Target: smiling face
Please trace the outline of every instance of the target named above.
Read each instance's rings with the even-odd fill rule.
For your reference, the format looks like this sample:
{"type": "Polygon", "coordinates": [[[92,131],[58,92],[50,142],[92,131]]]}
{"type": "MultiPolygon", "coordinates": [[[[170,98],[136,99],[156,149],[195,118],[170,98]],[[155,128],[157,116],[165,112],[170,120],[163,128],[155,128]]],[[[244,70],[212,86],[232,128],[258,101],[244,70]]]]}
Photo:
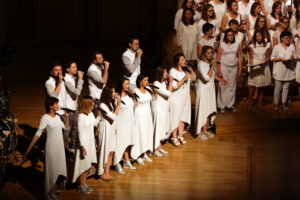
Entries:
{"type": "Polygon", "coordinates": [[[186,65],[186,61],[184,56],[182,56],[179,58],[178,65],[178,66],[183,67],[186,65]]]}
{"type": "Polygon", "coordinates": [[[211,49],[207,49],[207,50],[204,55],[207,60],[210,61],[212,59],[213,55],[213,50],[211,49]]]}
{"type": "Polygon", "coordinates": [[[148,77],[144,77],[140,82],[140,86],[145,88],[146,87],[148,86],[148,77]]]}
{"type": "Polygon", "coordinates": [[[77,65],[75,62],[71,64],[69,68],[67,68],[67,72],[71,75],[73,75],[73,76],[77,74],[77,65]]]}
{"type": "Polygon", "coordinates": [[[290,43],[290,36],[286,36],[281,38],[283,44],[284,43],[285,45],[289,45],[290,43]]]}
{"type": "Polygon", "coordinates": [[[232,3],[231,10],[234,12],[238,12],[238,3],[236,1],[232,3]]]}
{"type": "Polygon", "coordinates": [[[55,105],[50,106],[50,110],[51,109],[55,111],[59,111],[60,110],[60,106],[58,102],[54,104],[55,105]]]}
{"type": "Polygon", "coordinates": [[[254,10],[254,12],[257,16],[258,15],[260,14],[262,10],[261,6],[257,6],[254,10]]]}

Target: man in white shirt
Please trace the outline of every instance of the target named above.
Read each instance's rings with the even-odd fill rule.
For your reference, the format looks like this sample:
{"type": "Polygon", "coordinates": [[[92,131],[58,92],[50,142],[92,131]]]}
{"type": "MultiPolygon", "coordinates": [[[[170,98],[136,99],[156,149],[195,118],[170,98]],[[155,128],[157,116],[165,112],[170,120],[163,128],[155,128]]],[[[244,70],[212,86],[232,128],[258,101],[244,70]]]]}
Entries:
{"type": "Polygon", "coordinates": [[[78,134],[78,120],[77,105],[77,101],[78,97],[81,93],[84,81],[83,80],[83,74],[85,74],[81,71],[77,71],[77,65],[75,61],[72,61],[67,64],[66,69],[66,73],[64,78],[65,82],[66,94],[65,108],[69,115],[70,130],[63,133],[64,140],[64,144],[67,151],[74,153],[75,153],[76,142],[78,134]],[[70,146],[68,140],[70,134],[71,138],[71,141],[70,146]],[[78,79],[77,81],[76,75],[78,75],[78,79]]]}
{"type": "Polygon", "coordinates": [[[140,70],[141,58],[143,52],[139,47],[139,39],[137,38],[131,38],[128,43],[129,47],[122,55],[123,67],[122,69],[124,77],[129,79],[130,81],[130,89],[135,89],[136,87],[136,81],[137,77],[140,73],[141,69],[140,70]]]}
{"type": "Polygon", "coordinates": [[[108,71],[110,63],[106,61],[104,61],[102,53],[100,51],[96,51],[93,55],[92,58],[92,62],[87,71],[89,90],[90,95],[94,100],[94,104],[95,104],[93,112],[94,113],[96,117],[99,109],[99,107],[100,99],[102,91],[106,84],[108,80],[108,71]]]}

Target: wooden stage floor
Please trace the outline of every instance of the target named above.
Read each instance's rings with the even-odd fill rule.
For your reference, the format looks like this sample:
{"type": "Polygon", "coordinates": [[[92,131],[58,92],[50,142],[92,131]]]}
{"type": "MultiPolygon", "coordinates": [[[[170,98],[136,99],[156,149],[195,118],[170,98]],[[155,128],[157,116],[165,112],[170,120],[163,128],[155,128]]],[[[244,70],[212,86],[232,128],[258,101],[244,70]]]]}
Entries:
{"type": "MultiPolygon", "coordinates": [[[[119,175],[114,171],[110,172],[115,179],[109,183],[91,177],[87,182],[95,191],[89,195],[82,195],[74,189],[65,190],[58,195],[62,199],[132,199],[136,200],[151,199],[300,199],[300,149],[300,133],[299,129],[300,117],[300,101],[293,102],[293,108],[289,111],[283,111],[273,112],[271,102],[271,97],[266,97],[266,112],[262,113],[255,109],[252,113],[246,113],[245,108],[245,100],[240,98],[237,106],[238,112],[232,114],[229,110],[223,114],[218,114],[216,121],[217,127],[217,133],[216,137],[207,141],[201,141],[192,137],[190,133],[184,134],[188,144],[176,148],[167,142],[163,147],[170,153],[162,158],[152,157],[154,162],[139,166],[135,163],[137,169],[133,171],[126,170],[126,175],[119,175]]],[[[38,125],[40,118],[44,111],[43,106],[43,85],[34,84],[25,86],[18,84],[11,87],[11,109],[18,121],[19,129],[18,151],[22,153],[28,145],[38,125]]],[[[39,150],[44,148],[41,140],[33,152],[33,160],[16,169],[16,183],[7,182],[0,191],[0,199],[37,199],[43,196],[43,156],[39,150]]],[[[193,90],[191,99],[194,99],[193,90]]]]}

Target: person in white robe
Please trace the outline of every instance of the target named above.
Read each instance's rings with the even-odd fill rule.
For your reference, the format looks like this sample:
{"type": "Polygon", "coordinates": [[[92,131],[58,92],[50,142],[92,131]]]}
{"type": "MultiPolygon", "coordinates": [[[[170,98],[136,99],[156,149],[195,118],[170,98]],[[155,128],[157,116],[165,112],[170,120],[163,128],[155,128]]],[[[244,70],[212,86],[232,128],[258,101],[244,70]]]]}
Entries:
{"type": "Polygon", "coordinates": [[[152,112],[153,116],[154,124],[154,154],[159,157],[163,156],[163,155],[169,153],[163,149],[162,148],[161,142],[166,139],[169,138],[170,134],[167,134],[171,132],[170,131],[169,106],[169,96],[170,98],[172,92],[172,88],[171,85],[167,85],[166,81],[168,77],[168,74],[166,68],[158,67],[155,72],[156,76],[154,83],[154,88],[157,94],[157,99],[153,100],[151,103],[152,112]]]}
{"type": "Polygon", "coordinates": [[[100,109],[102,113],[102,117],[99,125],[98,132],[99,149],[98,168],[98,174],[102,180],[109,181],[113,179],[109,173],[110,168],[116,147],[116,142],[117,126],[116,119],[119,112],[121,99],[117,98],[116,106],[114,106],[115,92],[114,88],[105,87],[101,95],[100,102],[100,109]]]}
{"type": "Polygon", "coordinates": [[[87,185],[86,180],[90,169],[93,163],[97,163],[96,148],[95,144],[94,127],[98,125],[101,117],[101,114],[99,110],[96,120],[92,111],[94,105],[93,98],[89,96],[84,96],[79,106],[78,115],[78,134],[79,142],[78,146],[76,150],[75,162],[74,173],[72,183],[78,181],[79,191],[84,194],[92,193],[93,189],[87,185]]]}
{"type": "Polygon", "coordinates": [[[63,138],[63,134],[62,129],[69,129],[69,114],[65,111],[65,125],[61,118],[55,113],[60,110],[59,100],[54,97],[50,97],[46,99],[46,114],[43,115],[40,121],[39,127],[23,157],[23,161],[27,159],[27,156],[30,152],[32,148],[40,137],[45,128],[47,131],[47,137],[45,149],[46,154],[45,155],[45,194],[47,198],[54,199],[58,197],[54,194],[58,188],[58,184],[64,180],[62,179],[57,179],[61,176],[65,178],[67,177],[67,173],[65,153],[63,138]]]}

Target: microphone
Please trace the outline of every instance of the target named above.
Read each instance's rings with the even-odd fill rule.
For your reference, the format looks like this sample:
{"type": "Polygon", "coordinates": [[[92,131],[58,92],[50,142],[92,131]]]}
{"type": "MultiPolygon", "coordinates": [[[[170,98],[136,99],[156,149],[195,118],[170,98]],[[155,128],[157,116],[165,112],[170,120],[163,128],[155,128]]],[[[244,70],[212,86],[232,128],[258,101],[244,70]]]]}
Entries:
{"type": "Polygon", "coordinates": [[[152,95],[153,94],[152,90],[148,88],[144,88],[152,95]]]}
{"type": "Polygon", "coordinates": [[[140,98],[136,93],[132,94],[131,92],[132,90],[130,88],[128,94],[132,95],[137,98],[140,98]]]}
{"type": "MultiPolygon", "coordinates": [[[[61,75],[61,74],[59,72],[58,77],[59,79],[61,75]]],[[[64,77],[62,80],[65,82],[64,77]]]]}
{"type": "Polygon", "coordinates": [[[189,73],[191,73],[191,72],[188,68],[187,66],[189,65],[187,61],[186,64],[186,66],[182,67],[183,70],[189,73]]]}
{"type": "MultiPolygon", "coordinates": [[[[127,104],[125,102],[121,100],[121,102],[124,106],[125,105],[127,104]]],[[[116,95],[116,101],[119,97],[120,99],[122,98],[118,95],[116,95]]]]}
{"type": "Polygon", "coordinates": [[[156,88],[154,89],[158,89],[160,88],[150,83],[147,85],[150,87],[156,88]]]}
{"type": "Polygon", "coordinates": [[[176,78],[173,78],[174,81],[179,82],[176,78]]]}

